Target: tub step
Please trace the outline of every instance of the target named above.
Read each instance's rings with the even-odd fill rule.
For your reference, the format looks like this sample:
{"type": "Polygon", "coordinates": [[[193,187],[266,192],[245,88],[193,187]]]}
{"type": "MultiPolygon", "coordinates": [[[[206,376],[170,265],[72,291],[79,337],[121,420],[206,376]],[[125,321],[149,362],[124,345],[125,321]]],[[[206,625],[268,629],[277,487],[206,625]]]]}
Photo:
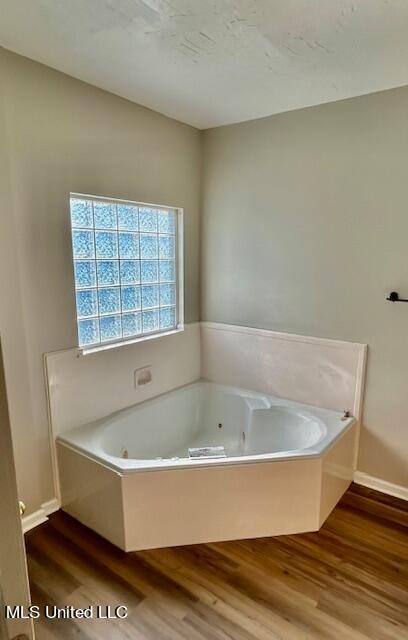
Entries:
{"type": "Polygon", "coordinates": [[[227,457],[226,455],[224,446],[207,446],[205,447],[192,447],[188,449],[190,459],[191,458],[223,458],[227,457]]]}

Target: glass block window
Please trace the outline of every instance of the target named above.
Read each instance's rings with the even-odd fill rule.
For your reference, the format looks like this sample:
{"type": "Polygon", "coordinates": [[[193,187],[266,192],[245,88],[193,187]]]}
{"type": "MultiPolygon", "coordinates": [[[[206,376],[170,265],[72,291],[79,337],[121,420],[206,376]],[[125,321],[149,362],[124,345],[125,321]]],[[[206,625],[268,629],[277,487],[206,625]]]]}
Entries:
{"type": "Polygon", "coordinates": [[[71,194],[70,204],[75,290],[79,347],[92,347],[100,344],[118,342],[156,333],[166,332],[179,327],[182,322],[179,303],[180,293],[179,273],[180,247],[178,243],[181,213],[178,209],[71,194]]]}

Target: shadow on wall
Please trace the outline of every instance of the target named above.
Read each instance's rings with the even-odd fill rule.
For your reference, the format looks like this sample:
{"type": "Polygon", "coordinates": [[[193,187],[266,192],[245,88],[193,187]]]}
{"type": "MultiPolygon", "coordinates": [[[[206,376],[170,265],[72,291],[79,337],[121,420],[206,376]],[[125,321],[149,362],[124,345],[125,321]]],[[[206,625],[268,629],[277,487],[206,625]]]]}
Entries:
{"type": "Polygon", "coordinates": [[[403,452],[397,454],[395,450],[383,439],[374,434],[364,422],[364,419],[361,427],[358,466],[358,471],[365,473],[369,473],[368,469],[370,464],[372,465],[372,452],[378,452],[378,458],[375,462],[379,469],[384,469],[384,475],[377,474],[379,478],[386,477],[386,471],[390,469],[394,469],[395,475],[403,478],[402,486],[408,487],[408,471],[406,458],[403,452]]]}

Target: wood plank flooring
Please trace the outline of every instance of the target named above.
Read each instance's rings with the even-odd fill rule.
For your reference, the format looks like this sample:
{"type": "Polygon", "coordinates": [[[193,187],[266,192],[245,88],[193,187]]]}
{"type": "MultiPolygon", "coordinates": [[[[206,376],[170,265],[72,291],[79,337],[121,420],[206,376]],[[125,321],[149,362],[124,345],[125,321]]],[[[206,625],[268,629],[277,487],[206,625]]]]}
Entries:
{"type": "Polygon", "coordinates": [[[27,534],[26,539],[33,604],[84,607],[95,605],[127,605],[129,612],[126,620],[36,620],[37,640],[69,639],[86,640],[338,640],[408,640],[408,503],[353,485],[318,533],[172,548],[126,554],[61,512],[54,514],[47,523],[27,534]]]}

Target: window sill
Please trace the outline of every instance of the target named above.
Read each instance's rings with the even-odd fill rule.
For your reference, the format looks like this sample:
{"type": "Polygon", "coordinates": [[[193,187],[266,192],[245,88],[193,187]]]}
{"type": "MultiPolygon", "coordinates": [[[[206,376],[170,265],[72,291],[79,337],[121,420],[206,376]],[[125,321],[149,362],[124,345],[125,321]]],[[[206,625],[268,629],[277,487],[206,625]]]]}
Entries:
{"type": "Polygon", "coordinates": [[[139,343],[174,335],[184,331],[184,325],[174,329],[164,332],[154,333],[149,335],[145,335],[118,342],[108,343],[94,346],[79,348],[78,353],[79,356],[84,356],[99,352],[139,343]]]}

